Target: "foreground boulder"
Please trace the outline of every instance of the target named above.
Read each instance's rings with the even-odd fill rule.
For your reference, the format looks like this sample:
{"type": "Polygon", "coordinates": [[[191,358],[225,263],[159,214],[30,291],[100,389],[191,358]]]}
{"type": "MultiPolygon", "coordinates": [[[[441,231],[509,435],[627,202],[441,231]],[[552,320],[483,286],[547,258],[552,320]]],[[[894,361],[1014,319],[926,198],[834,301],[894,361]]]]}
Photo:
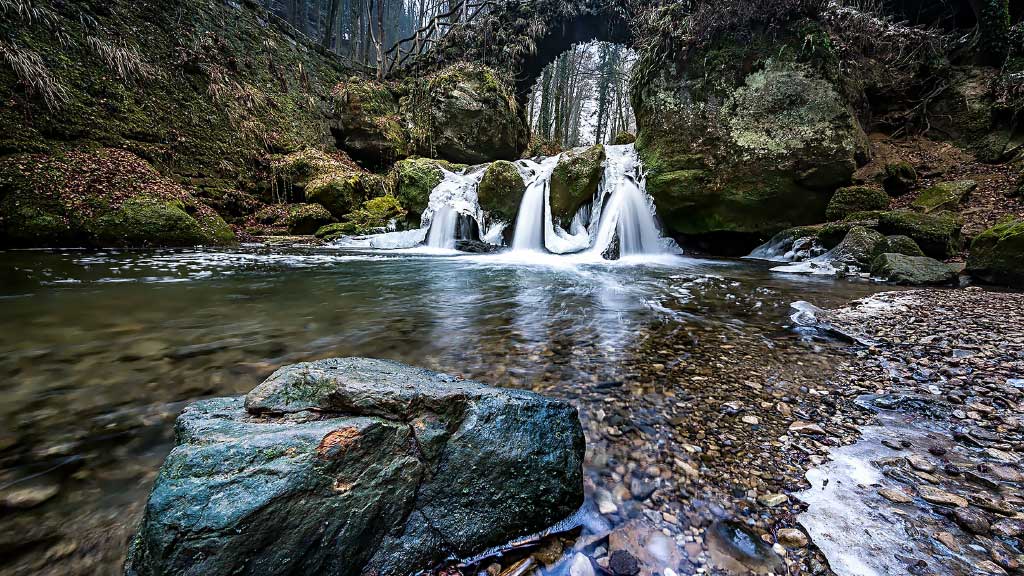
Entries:
{"type": "Polygon", "coordinates": [[[526,187],[523,179],[514,163],[507,161],[500,160],[489,164],[478,186],[478,198],[480,205],[487,213],[490,220],[495,221],[514,222],[526,187]]]}
{"type": "Polygon", "coordinates": [[[1018,287],[1024,287],[1024,220],[1008,218],[995,226],[986,230],[977,236],[972,242],[967,263],[967,271],[973,276],[989,283],[1018,287]]]}
{"type": "Polygon", "coordinates": [[[567,224],[581,206],[592,199],[597,191],[603,174],[603,164],[606,158],[606,153],[602,145],[598,144],[587,148],[570,150],[562,154],[556,167],[552,172],[550,182],[550,199],[552,215],[567,224]]]}
{"type": "Polygon", "coordinates": [[[582,502],[582,461],[585,443],[575,408],[526,391],[498,389],[390,361],[346,357],[301,364],[281,368],[246,396],[199,401],[186,409],[176,424],[177,443],[159,473],[138,533],[131,546],[125,573],[133,575],[180,574],[406,574],[430,567],[450,556],[463,557],[550,525],[575,511],[582,502]]]}
{"type": "Polygon", "coordinates": [[[918,213],[907,210],[897,210],[883,213],[878,216],[878,226],[880,231],[887,235],[902,235],[913,239],[925,254],[937,258],[948,258],[958,253],[962,245],[961,231],[963,223],[958,215],[945,211],[929,214],[918,213]]]}

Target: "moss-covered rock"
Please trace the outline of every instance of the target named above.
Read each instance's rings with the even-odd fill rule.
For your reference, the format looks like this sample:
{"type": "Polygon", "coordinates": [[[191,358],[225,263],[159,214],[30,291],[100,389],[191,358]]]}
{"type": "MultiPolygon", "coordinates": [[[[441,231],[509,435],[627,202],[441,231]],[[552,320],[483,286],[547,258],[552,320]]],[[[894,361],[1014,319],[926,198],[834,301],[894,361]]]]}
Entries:
{"type": "Polygon", "coordinates": [[[889,197],[884,190],[867,186],[851,186],[838,189],[833,195],[826,210],[826,218],[831,221],[842,220],[849,215],[868,211],[883,210],[887,209],[889,205],[889,197]]]}
{"type": "Polygon", "coordinates": [[[909,256],[924,256],[925,254],[913,239],[907,236],[899,235],[886,236],[886,246],[883,252],[901,254],[909,256]]]}
{"type": "Polygon", "coordinates": [[[550,204],[553,216],[564,221],[571,219],[579,208],[593,197],[599,186],[603,173],[603,164],[607,156],[603,145],[598,144],[584,149],[575,149],[563,153],[551,175],[550,184],[550,204]]]}
{"type": "Polygon", "coordinates": [[[0,159],[0,242],[8,246],[188,246],[200,244],[228,244],[234,242],[234,233],[216,212],[192,196],[185,188],[163,177],[141,158],[123,150],[99,148],[72,148],[48,154],[17,154],[0,159]]]}
{"type": "Polygon", "coordinates": [[[1024,287],[1024,220],[1007,218],[995,226],[984,231],[976,237],[971,244],[967,266],[967,272],[985,282],[1016,287],[1024,287]]]}
{"type": "Polygon", "coordinates": [[[288,197],[304,198],[306,202],[321,205],[336,218],[340,219],[359,207],[361,203],[372,197],[388,194],[394,190],[394,175],[384,176],[363,171],[342,155],[325,153],[315,149],[305,149],[274,159],[273,166],[279,186],[287,191],[288,197]]]}
{"type": "Polygon", "coordinates": [[[250,233],[261,235],[305,235],[312,234],[322,226],[335,222],[335,218],[322,206],[318,204],[298,203],[300,204],[278,204],[266,206],[253,216],[254,225],[249,227],[250,233]]]}
{"type": "Polygon", "coordinates": [[[879,216],[879,230],[887,235],[905,235],[914,240],[925,254],[937,258],[945,259],[959,252],[962,246],[961,232],[962,220],[955,214],[948,212],[939,212],[931,214],[924,214],[906,210],[898,210],[884,213],[879,216]]]}
{"type": "Polygon", "coordinates": [[[923,256],[910,256],[893,253],[885,253],[878,256],[872,264],[871,271],[872,275],[883,280],[900,284],[915,285],[942,285],[954,283],[958,276],[957,272],[949,265],[935,259],[923,256]]]}
{"type": "Polygon", "coordinates": [[[487,212],[490,219],[503,221],[509,223],[514,222],[526,187],[522,177],[516,165],[508,161],[495,161],[488,166],[478,186],[478,200],[481,208],[487,212]]]}
{"type": "Polygon", "coordinates": [[[616,134],[613,140],[613,144],[618,145],[622,145],[631,144],[636,141],[636,137],[633,133],[627,132],[621,132],[616,134]]]}
{"type": "Polygon", "coordinates": [[[396,186],[396,195],[402,205],[407,212],[407,219],[410,225],[418,227],[422,215],[429,203],[430,193],[444,178],[442,169],[454,172],[462,171],[466,165],[455,164],[442,160],[427,158],[412,158],[398,161],[394,167],[396,186]]]}
{"type": "Polygon", "coordinates": [[[866,269],[870,268],[874,259],[886,249],[887,245],[886,239],[880,232],[861,226],[853,226],[840,243],[835,248],[832,254],[834,263],[866,269]]]}
{"type": "Polygon", "coordinates": [[[412,150],[410,135],[402,120],[398,100],[395,95],[396,86],[357,76],[351,76],[334,87],[335,119],[334,132],[337,145],[357,160],[369,166],[383,166],[409,155],[412,150]]]}
{"type": "Polygon", "coordinates": [[[907,162],[902,161],[888,164],[884,167],[883,187],[888,194],[894,196],[900,196],[911,190],[916,184],[918,177],[915,168],[907,162]]]}
{"type": "Polygon", "coordinates": [[[929,213],[944,210],[956,211],[972,191],[977,188],[977,183],[972,180],[942,182],[921,191],[912,203],[912,207],[920,212],[929,213]]]}
{"type": "Polygon", "coordinates": [[[849,184],[859,156],[864,154],[867,141],[855,117],[833,84],[802,52],[803,39],[756,35],[750,42],[721,38],[687,56],[684,64],[664,63],[635,77],[632,98],[638,121],[637,148],[648,171],[647,187],[669,232],[688,236],[745,235],[754,243],[788,227],[822,221],[833,190],[849,184]]]}
{"type": "Polygon", "coordinates": [[[406,214],[396,197],[390,195],[386,195],[370,199],[363,203],[361,207],[347,215],[344,222],[325,225],[316,231],[316,236],[327,241],[332,241],[344,235],[362,235],[383,232],[391,222],[403,218],[406,214]]]}
{"type": "Polygon", "coordinates": [[[528,145],[528,129],[512,88],[512,82],[489,67],[467,64],[455,64],[422,78],[409,79],[403,88],[404,94],[400,101],[401,110],[417,153],[425,157],[440,158],[459,163],[476,164],[500,159],[515,160],[528,145]]]}

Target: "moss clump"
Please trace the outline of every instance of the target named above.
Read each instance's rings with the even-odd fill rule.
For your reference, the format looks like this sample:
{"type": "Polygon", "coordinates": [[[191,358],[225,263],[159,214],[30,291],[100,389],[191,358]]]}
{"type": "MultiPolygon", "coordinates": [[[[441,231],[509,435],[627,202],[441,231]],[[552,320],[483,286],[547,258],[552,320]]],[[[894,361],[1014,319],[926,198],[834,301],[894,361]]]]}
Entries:
{"type": "Polygon", "coordinates": [[[636,136],[629,132],[621,132],[616,134],[613,140],[613,145],[622,145],[631,144],[636,141],[636,136]]]}
{"type": "Polygon", "coordinates": [[[396,184],[396,195],[400,202],[407,212],[407,221],[412,226],[418,226],[422,215],[429,203],[430,192],[445,178],[442,169],[454,172],[462,171],[466,166],[457,164],[453,164],[446,161],[427,158],[411,158],[396,162],[393,171],[396,184]]]}
{"type": "Polygon", "coordinates": [[[280,192],[278,196],[301,197],[310,203],[320,204],[336,218],[342,218],[369,198],[390,193],[394,187],[393,176],[380,176],[361,169],[342,154],[328,154],[316,149],[306,149],[275,159],[272,164],[280,192]]]}
{"type": "Polygon", "coordinates": [[[495,161],[488,166],[480,182],[478,189],[478,199],[481,207],[487,212],[490,219],[499,220],[509,223],[515,220],[525,189],[525,184],[515,164],[508,161],[495,161]]]}
{"type": "Polygon", "coordinates": [[[344,235],[362,235],[385,231],[390,222],[405,217],[405,211],[394,196],[387,195],[371,199],[363,203],[362,207],[345,216],[345,221],[341,223],[325,225],[316,231],[316,236],[327,241],[332,241],[344,235]]]}
{"type": "Polygon", "coordinates": [[[924,253],[914,240],[906,236],[900,235],[891,235],[886,238],[887,244],[884,252],[901,254],[909,256],[924,256],[924,253]]]}
{"type": "Polygon", "coordinates": [[[906,210],[898,210],[882,213],[879,217],[879,230],[888,235],[905,235],[914,240],[925,254],[937,258],[944,259],[954,255],[961,249],[961,234],[962,222],[957,215],[947,212],[940,212],[932,214],[924,214],[906,210]]]}
{"type": "Polygon", "coordinates": [[[944,210],[957,210],[971,192],[977,188],[977,183],[971,179],[961,181],[943,182],[930,187],[919,193],[912,203],[914,209],[925,213],[929,213],[944,210]]]}
{"type": "Polygon", "coordinates": [[[163,177],[144,161],[129,152],[114,149],[77,147],[50,154],[22,154],[6,157],[0,163],[0,235],[5,245],[26,246],[185,246],[201,244],[226,244],[234,242],[234,235],[226,223],[210,208],[196,199],[183,187],[163,177]]]}
{"type": "Polygon", "coordinates": [[[891,163],[886,165],[884,170],[883,187],[888,194],[894,196],[899,196],[909,191],[917,182],[918,176],[913,166],[906,162],[902,162],[891,163]]]}
{"type": "Polygon", "coordinates": [[[563,153],[550,177],[550,204],[553,216],[564,221],[571,219],[579,208],[593,197],[597,190],[603,173],[603,164],[606,158],[604,146],[599,144],[580,150],[573,150],[563,153]]]}
{"type": "Polygon", "coordinates": [[[984,231],[976,237],[971,244],[967,267],[968,272],[985,282],[1023,288],[1024,284],[1024,220],[1008,217],[991,228],[984,231]]]}
{"type": "Polygon", "coordinates": [[[851,214],[861,212],[887,209],[889,205],[889,197],[882,189],[865,186],[851,186],[836,190],[831,199],[826,210],[826,218],[831,221],[843,220],[851,214]]]}

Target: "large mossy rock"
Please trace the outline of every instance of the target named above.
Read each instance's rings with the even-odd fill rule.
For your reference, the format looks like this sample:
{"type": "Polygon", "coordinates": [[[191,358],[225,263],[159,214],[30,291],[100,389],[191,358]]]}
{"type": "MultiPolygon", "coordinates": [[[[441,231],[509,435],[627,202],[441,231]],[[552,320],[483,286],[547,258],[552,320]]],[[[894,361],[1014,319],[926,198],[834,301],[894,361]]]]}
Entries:
{"type": "Polygon", "coordinates": [[[133,576],[168,574],[317,574],[398,576],[425,570],[450,557],[464,557],[548,526],[574,512],[583,501],[584,436],[574,407],[527,391],[494,388],[389,361],[345,357],[283,367],[246,396],[199,401],[184,410],[176,425],[176,444],[159,473],[138,532],[131,546],[126,573],[133,576]]]}
{"type": "Polygon", "coordinates": [[[422,156],[445,159],[456,163],[477,164],[500,159],[515,160],[528,145],[528,129],[509,80],[488,67],[466,64],[455,64],[422,78],[409,80],[403,88],[405,93],[400,102],[401,110],[416,150],[422,156]]]}
{"type": "Polygon", "coordinates": [[[964,180],[938,183],[920,192],[911,204],[913,208],[921,212],[928,213],[945,210],[957,211],[969,194],[977,188],[977,183],[972,180],[964,180]]]}
{"type": "Polygon", "coordinates": [[[861,226],[854,226],[832,252],[834,265],[854,266],[865,271],[870,268],[874,259],[886,249],[888,245],[886,238],[880,232],[861,226]]]}
{"type": "Polygon", "coordinates": [[[515,164],[511,162],[499,160],[489,164],[481,179],[477,191],[479,204],[488,214],[489,219],[503,221],[510,224],[515,221],[526,187],[523,178],[515,164]]]}
{"type": "Polygon", "coordinates": [[[161,175],[144,160],[125,150],[83,147],[67,149],[50,154],[18,154],[0,159],[0,244],[7,246],[79,246],[106,247],[181,246],[230,244],[235,241],[234,233],[216,212],[198,200],[186,189],[161,175]]]}
{"type": "Polygon", "coordinates": [[[362,235],[386,232],[390,224],[395,223],[407,215],[396,196],[385,195],[368,200],[359,208],[346,215],[344,222],[328,224],[316,230],[315,234],[318,238],[328,241],[333,241],[343,236],[349,235],[362,235]]]}
{"type": "Polygon", "coordinates": [[[288,195],[304,198],[306,202],[318,204],[326,208],[336,219],[342,219],[368,199],[390,193],[394,188],[394,180],[392,175],[384,176],[368,172],[353,164],[341,155],[328,154],[316,149],[305,149],[276,159],[273,163],[275,179],[288,195]]]}
{"type": "Polygon", "coordinates": [[[852,186],[837,189],[828,204],[825,217],[830,221],[842,220],[851,215],[857,213],[888,209],[890,200],[888,194],[882,189],[866,186],[852,186]]]}
{"type": "Polygon", "coordinates": [[[1007,218],[995,226],[984,231],[973,239],[971,245],[966,269],[971,275],[989,283],[1018,287],[1024,287],[1024,220],[1007,218]]]}
{"type": "Polygon", "coordinates": [[[592,199],[597,191],[603,174],[603,164],[606,159],[606,154],[603,145],[598,144],[587,148],[571,150],[563,153],[551,175],[550,182],[550,205],[553,217],[567,223],[581,206],[592,199]]]}
{"type": "Polygon", "coordinates": [[[395,86],[356,76],[352,76],[339,84],[334,88],[335,123],[333,129],[337,146],[348,153],[351,157],[370,167],[379,167],[409,155],[412,148],[409,133],[401,118],[398,100],[394,93],[395,86]]]}
{"type": "Polygon", "coordinates": [[[905,210],[897,210],[883,213],[878,216],[878,226],[880,231],[887,235],[902,235],[913,239],[925,254],[937,258],[946,259],[958,253],[962,246],[961,231],[963,222],[956,214],[949,212],[941,212],[926,214],[905,210]]]}
{"type": "Polygon", "coordinates": [[[335,221],[334,217],[325,208],[318,204],[300,204],[276,204],[265,207],[257,212],[253,217],[255,225],[249,228],[248,232],[259,235],[307,235],[312,234],[320,228],[335,221]]]}
{"type": "Polygon", "coordinates": [[[871,267],[872,275],[883,280],[900,284],[915,285],[939,285],[952,284],[959,276],[952,266],[932,258],[923,256],[910,256],[893,253],[883,253],[876,258],[871,267]]]}
{"type": "Polygon", "coordinates": [[[396,186],[396,194],[401,204],[407,212],[407,218],[411,226],[419,226],[421,217],[428,206],[431,192],[436,187],[444,180],[443,170],[458,172],[466,167],[463,165],[453,164],[446,161],[428,158],[411,158],[397,162],[394,167],[396,186]]]}
{"type": "MultiPolygon", "coordinates": [[[[866,138],[853,113],[829,77],[835,74],[816,62],[829,59],[808,56],[803,47],[805,36],[776,38],[758,34],[748,42],[722,38],[686,55],[684,63],[665,59],[634,77],[633,102],[638,122],[637,149],[648,171],[647,188],[654,198],[659,214],[669,230],[677,235],[719,237],[730,235],[754,244],[787,227],[822,222],[831,194],[838,188],[849,184],[859,158],[866,153],[866,138]]],[[[819,28],[806,33],[822,35],[819,28]]]]}

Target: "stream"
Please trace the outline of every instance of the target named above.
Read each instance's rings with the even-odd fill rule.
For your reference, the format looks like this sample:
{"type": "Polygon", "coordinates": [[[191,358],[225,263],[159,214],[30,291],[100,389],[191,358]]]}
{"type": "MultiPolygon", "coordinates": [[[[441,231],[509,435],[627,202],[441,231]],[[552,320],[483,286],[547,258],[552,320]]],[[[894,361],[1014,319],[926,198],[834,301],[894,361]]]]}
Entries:
{"type": "MultiPolygon", "coordinates": [[[[554,256],[458,255],[348,248],[250,246],[229,250],[87,251],[0,251],[0,370],[5,401],[0,406],[0,491],[26,489],[29,502],[8,502],[0,521],[0,572],[7,574],[116,574],[159,465],[173,443],[173,420],[185,404],[199,398],[246,393],[280,365],[333,356],[369,356],[393,359],[501,386],[524,388],[569,399],[579,407],[588,441],[587,491],[611,526],[636,517],[672,518],[685,510],[719,514],[750,476],[741,469],[754,463],[741,449],[745,438],[713,442],[721,402],[745,399],[751,379],[766,383],[765,394],[819,384],[839,346],[787,331],[790,302],[807,300],[827,308],[886,288],[872,283],[771,274],[765,262],[703,260],[674,255],[581,262],[554,256]],[[722,460],[703,464],[739,467],[736,476],[718,472],[700,495],[682,485],[669,469],[675,455],[698,443],[722,460]],[[621,488],[635,482],[653,482],[662,489],[645,501],[628,501],[621,488]]],[[[785,473],[773,480],[769,465],[756,490],[782,490],[785,473]]]]}

